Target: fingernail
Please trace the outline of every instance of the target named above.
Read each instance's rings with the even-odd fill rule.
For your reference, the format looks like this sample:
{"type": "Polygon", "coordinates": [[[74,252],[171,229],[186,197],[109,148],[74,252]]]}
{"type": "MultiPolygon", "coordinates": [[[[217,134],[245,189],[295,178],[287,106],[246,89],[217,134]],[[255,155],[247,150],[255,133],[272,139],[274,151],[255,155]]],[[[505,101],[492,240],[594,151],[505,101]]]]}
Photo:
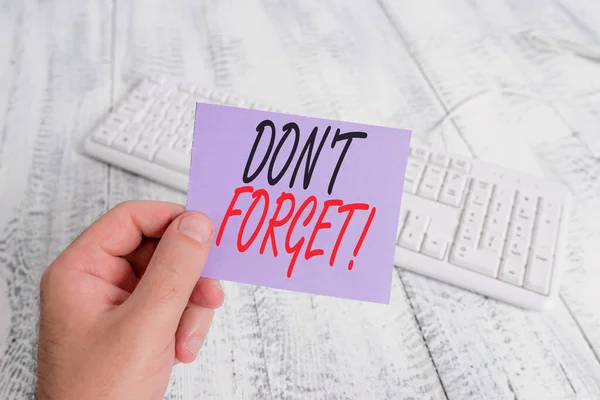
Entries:
{"type": "Polygon", "coordinates": [[[190,337],[187,342],[186,344],[186,348],[192,353],[196,356],[197,356],[199,352],[203,342],[201,338],[195,337],[190,337]]]}
{"type": "Polygon", "coordinates": [[[224,291],[219,281],[215,280],[213,280],[212,283],[213,288],[214,288],[222,292],[224,292],[224,291]]]}
{"type": "Polygon", "coordinates": [[[179,221],[178,230],[182,233],[201,243],[206,243],[210,241],[213,233],[213,225],[207,217],[199,213],[187,214],[179,221]]]}

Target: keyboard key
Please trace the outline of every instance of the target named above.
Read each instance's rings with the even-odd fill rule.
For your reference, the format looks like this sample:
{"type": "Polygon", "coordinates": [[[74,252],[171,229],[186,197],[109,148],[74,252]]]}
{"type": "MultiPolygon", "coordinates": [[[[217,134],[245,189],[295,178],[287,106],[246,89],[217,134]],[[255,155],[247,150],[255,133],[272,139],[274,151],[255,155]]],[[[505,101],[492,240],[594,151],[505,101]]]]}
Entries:
{"type": "Polygon", "coordinates": [[[435,258],[439,260],[443,260],[445,256],[447,246],[447,242],[442,240],[443,239],[433,236],[427,235],[424,240],[421,251],[425,255],[435,258]]]}
{"type": "Polygon", "coordinates": [[[144,121],[145,125],[154,130],[158,130],[158,128],[162,123],[162,121],[163,115],[157,114],[150,114],[144,121]]]}
{"type": "Polygon", "coordinates": [[[530,226],[533,226],[535,218],[535,210],[525,207],[519,207],[514,209],[512,221],[521,222],[530,226]]]}
{"type": "Polygon", "coordinates": [[[180,172],[187,173],[189,172],[190,157],[186,154],[175,150],[168,147],[159,147],[154,157],[154,161],[162,165],[176,170],[180,172]]]}
{"type": "Polygon", "coordinates": [[[507,227],[509,220],[509,214],[507,209],[503,212],[495,213],[490,213],[487,217],[483,228],[487,231],[498,232],[506,233],[507,227]]]}
{"type": "Polygon", "coordinates": [[[499,273],[498,278],[503,281],[518,286],[522,286],[525,269],[525,262],[519,258],[509,257],[503,259],[501,264],[499,273]]]}
{"type": "Polygon", "coordinates": [[[510,215],[510,211],[512,208],[515,193],[514,190],[501,189],[494,191],[491,202],[490,201],[489,213],[500,213],[510,215]]]}
{"type": "Polygon", "coordinates": [[[461,172],[468,173],[469,173],[471,169],[471,165],[468,161],[457,159],[452,159],[450,163],[451,168],[461,172]]]}
{"type": "Polygon", "coordinates": [[[540,214],[536,220],[536,221],[533,233],[533,241],[534,245],[539,246],[547,247],[554,249],[558,232],[558,216],[556,216],[545,214],[540,214]]]}
{"type": "Polygon", "coordinates": [[[425,175],[423,179],[432,180],[438,180],[443,181],[446,173],[446,170],[436,166],[430,165],[426,167],[425,174],[425,175]]]}
{"type": "Polygon", "coordinates": [[[159,124],[157,128],[160,131],[164,134],[169,133],[173,133],[171,134],[176,135],[175,131],[176,127],[179,122],[176,120],[165,120],[159,124]]]}
{"type": "Polygon", "coordinates": [[[504,258],[512,258],[518,260],[524,264],[526,263],[528,252],[528,246],[520,241],[508,239],[505,247],[504,254],[504,258]]]}
{"type": "Polygon", "coordinates": [[[532,250],[527,268],[524,286],[526,288],[544,295],[548,294],[552,269],[553,258],[549,249],[545,248],[540,248],[532,250]]]}
{"type": "Polygon", "coordinates": [[[437,218],[432,220],[427,230],[427,234],[428,236],[440,239],[442,241],[449,242],[453,241],[457,231],[458,227],[458,217],[453,218],[437,218]]]}
{"type": "Polygon", "coordinates": [[[441,181],[423,180],[420,185],[417,194],[420,196],[433,200],[437,200],[440,192],[442,183],[441,181]]]}
{"type": "Polygon", "coordinates": [[[539,212],[556,218],[559,216],[562,208],[558,202],[551,200],[540,198],[539,201],[539,212]]]}
{"type": "Polygon", "coordinates": [[[137,121],[141,119],[145,112],[145,107],[146,103],[142,103],[132,100],[125,102],[119,106],[118,111],[119,114],[132,121],[137,121]]]}
{"type": "Polygon", "coordinates": [[[479,232],[483,226],[485,216],[485,212],[483,208],[470,204],[464,211],[462,217],[462,223],[464,224],[471,225],[476,227],[479,232]]]}
{"type": "Polygon", "coordinates": [[[423,149],[417,148],[411,148],[410,155],[412,157],[416,159],[423,160],[421,161],[427,162],[429,158],[429,152],[423,149]]]}
{"type": "Polygon", "coordinates": [[[446,177],[445,184],[451,187],[453,187],[460,191],[463,191],[465,187],[467,182],[467,178],[465,174],[449,171],[446,177]]]}
{"type": "Polygon", "coordinates": [[[180,151],[184,153],[189,154],[191,149],[191,142],[186,139],[188,138],[179,138],[173,145],[173,149],[177,151],[180,151]]]}
{"type": "Polygon", "coordinates": [[[116,131],[119,131],[129,123],[130,123],[130,121],[116,113],[112,113],[105,123],[104,126],[109,129],[116,131]]]}
{"type": "Polygon", "coordinates": [[[429,226],[431,219],[428,215],[420,214],[414,212],[410,212],[408,215],[407,224],[420,231],[425,232],[429,226]]]}
{"type": "Polygon", "coordinates": [[[479,207],[484,210],[486,210],[488,205],[489,200],[489,196],[488,195],[487,197],[485,192],[475,191],[473,191],[469,193],[469,194],[467,202],[469,205],[473,205],[479,207]]]}
{"type": "Polygon", "coordinates": [[[462,244],[460,245],[455,245],[449,259],[450,263],[491,277],[495,277],[497,273],[500,259],[497,255],[492,252],[473,248],[462,244]]]}
{"type": "Polygon", "coordinates": [[[173,132],[161,132],[160,136],[156,139],[156,141],[159,146],[163,146],[166,147],[171,146],[177,139],[177,135],[173,132]]]}
{"type": "Polygon", "coordinates": [[[117,150],[127,153],[131,152],[135,143],[135,139],[131,136],[127,134],[122,134],[119,136],[112,142],[111,147],[117,150]]]}
{"type": "Polygon", "coordinates": [[[432,153],[430,157],[430,161],[431,163],[441,167],[447,168],[448,167],[450,163],[450,159],[447,155],[438,153],[432,153]]]}
{"type": "Polygon", "coordinates": [[[188,119],[183,116],[181,124],[175,129],[179,132],[185,132],[190,134],[190,137],[192,133],[193,135],[194,126],[193,119],[192,121],[193,116],[192,114],[192,118],[188,119]]]}
{"type": "Polygon", "coordinates": [[[492,183],[478,179],[474,179],[472,182],[471,191],[474,192],[483,193],[488,200],[491,196],[494,185],[492,183]]]}
{"type": "Polygon", "coordinates": [[[130,136],[135,138],[139,137],[142,132],[143,130],[144,132],[144,126],[140,123],[133,123],[126,128],[125,127],[124,132],[128,134],[130,136]]]}
{"type": "Polygon", "coordinates": [[[412,178],[405,178],[404,184],[403,187],[403,191],[404,191],[411,194],[416,194],[419,183],[419,180],[412,178]]]}
{"type": "Polygon", "coordinates": [[[520,242],[524,245],[528,247],[530,243],[532,235],[532,229],[531,225],[526,222],[518,221],[510,224],[509,229],[508,236],[508,240],[512,240],[520,242]]]}
{"type": "Polygon", "coordinates": [[[460,206],[462,199],[462,194],[463,192],[456,188],[452,186],[444,186],[439,197],[439,201],[445,204],[450,205],[456,207],[460,206]]]}
{"type": "Polygon", "coordinates": [[[153,142],[145,141],[139,141],[135,146],[133,150],[133,154],[138,157],[147,160],[151,160],[158,147],[153,142]]]}
{"type": "Polygon", "coordinates": [[[480,248],[492,252],[500,257],[502,253],[503,246],[504,244],[504,240],[501,233],[496,232],[492,231],[484,231],[480,244],[480,248]]]}
{"type": "Polygon", "coordinates": [[[400,246],[413,251],[418,252],[420,249],[423,241],[424,235],[423,231],[413,226],[407,224],[403,229],[398,242],[400,246]]]}
{"type": "Polygon", "coordinates": [[[406,168],[405,178],[410,178],[418,181],[420,180],[424,170],[425,166],[425,165],[419,162],[415,161],[409,161],[407,164],[407,170],[406,168]]]}
{"type": "Polygon", "coordinates": [[[466,246],[475,248],[477,247],[480,235],[480,231],[475,226],[466,224],[459,225],[458,231],[456,235],[456,242],[466,246]]]}
{"type": "Polygon", "coordinates": [[[435,166],[428,166],[425,171],[420,185],[418,191],[418,195],[434,200],[437,200],[442,185],[444,180],[445,174],[445,170],[435,166]]]}
{"type": "Polygon", "coordinates": [[[117,136],[118,132],[112,129],[111,129],[105,127],[101,127],[95,131],[91,136],[92,140],[98,143],[106,145],[110,145],[113,139],[117,136]]]}
{"type": "Polygon", "coordinates": [[[517,194],[515,204],[514,214],[513,218],[517,218],[519,219],[533,222],[533,220],[536,210],[537,200],[538,202],[537,196],[527,192],[523,191],[519,191],[517,194]]]}
{"type": "Polygon", "coordinates": [[[158,132],[155,130],[146,126],[142,126],[138,133],[139,138],[145,140],[151,141],[153,142],[158,135],[158,132]]]}

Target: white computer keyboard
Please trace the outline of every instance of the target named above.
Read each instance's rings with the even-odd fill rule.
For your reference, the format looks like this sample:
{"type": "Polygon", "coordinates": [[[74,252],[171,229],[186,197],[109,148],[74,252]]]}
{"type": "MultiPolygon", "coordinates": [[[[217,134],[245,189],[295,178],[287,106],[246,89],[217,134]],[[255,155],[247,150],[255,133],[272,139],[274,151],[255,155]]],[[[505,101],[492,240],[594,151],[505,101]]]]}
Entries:
{"type": "MultiPolygon", "coordinates": [[[[396,266],[493,298],[525,308],[540,310],[551,305],[558,295],[561,266],[564,256],[571,194],[562,185],[480,161],[412,145],[407,167],[395,257],[396,266]]],[[[267,110],[279,111],[273,108],[202,88],[186,82],[157,77],[143,80],[86,139],[84,149],[88,155],[181,191],[186,192],[196,101],[267,110]]]]}

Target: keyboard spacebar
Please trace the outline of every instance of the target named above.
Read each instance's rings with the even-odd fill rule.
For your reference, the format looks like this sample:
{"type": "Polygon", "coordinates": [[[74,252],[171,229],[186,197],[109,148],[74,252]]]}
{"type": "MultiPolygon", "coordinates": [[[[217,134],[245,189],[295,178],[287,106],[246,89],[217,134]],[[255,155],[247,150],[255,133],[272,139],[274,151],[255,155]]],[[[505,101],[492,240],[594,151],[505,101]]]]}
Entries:
{"type": "Polygon", "coordinates": [[[185,173],[189,173],[190,156],[185,153],[177,151],[167,147],[160,147],[156,153],[154,159],[155,162],[169,168],[185,173]]]}

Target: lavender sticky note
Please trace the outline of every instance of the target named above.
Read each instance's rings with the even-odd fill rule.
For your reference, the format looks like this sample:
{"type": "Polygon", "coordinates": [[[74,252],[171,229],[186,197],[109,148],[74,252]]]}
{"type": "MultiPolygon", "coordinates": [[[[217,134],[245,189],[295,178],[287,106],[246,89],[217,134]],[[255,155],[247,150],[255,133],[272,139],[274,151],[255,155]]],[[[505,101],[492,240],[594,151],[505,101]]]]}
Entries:
{"type": "Polygon", "coordinates": [[[303,292],[389,304],[395,245],[404,177],[411,136],[411,131],[285,114],[198,103],[196,107],[196,114],[187,203],[187,210],[205,212],[215,223],[214,242],[202,275],[211,278],[303,292]]]}

